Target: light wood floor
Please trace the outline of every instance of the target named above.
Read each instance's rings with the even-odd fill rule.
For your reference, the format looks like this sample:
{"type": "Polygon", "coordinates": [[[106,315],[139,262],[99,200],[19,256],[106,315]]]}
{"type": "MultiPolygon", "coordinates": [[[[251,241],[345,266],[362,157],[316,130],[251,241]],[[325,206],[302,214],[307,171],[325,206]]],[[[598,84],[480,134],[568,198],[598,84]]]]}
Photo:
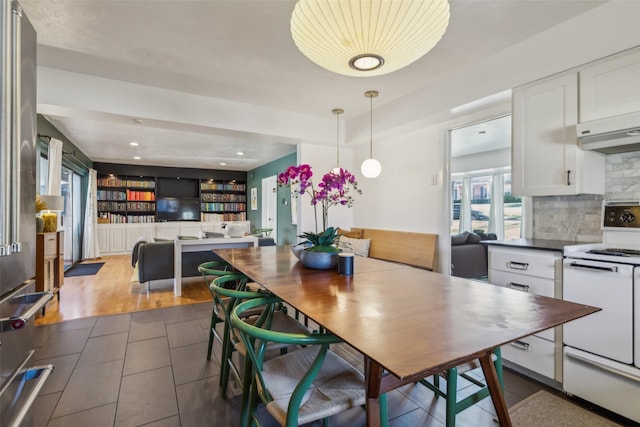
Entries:
{"type": "Polygon", "coordinates": [[[47,306],[44,316],[39,316],[36,320],[36,325],[40,325],[93,316],[126,313],[193,303],[211,300],[211,295],[201,276],[183,280],[182,297],[174,297],[172,280],[152,282],[148,296],[145,286],[136,283],[132,285],[131,280],[133,269],[130,264],[130,255],[124,255],[120,256],[106,256],[101,259],[88,261],[85,263],[106,262],[95,275],[85,276],[65,277],[63,285],[60,290],[60,302],[56,296],[47,306]]]}

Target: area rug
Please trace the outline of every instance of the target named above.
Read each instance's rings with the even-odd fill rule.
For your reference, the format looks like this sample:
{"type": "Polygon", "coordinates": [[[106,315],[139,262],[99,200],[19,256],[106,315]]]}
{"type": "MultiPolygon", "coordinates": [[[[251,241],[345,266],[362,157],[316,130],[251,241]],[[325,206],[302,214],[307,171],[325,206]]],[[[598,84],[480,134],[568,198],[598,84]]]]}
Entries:
{"type": "Polygon", "coordinates": [[[514,427],[587,427],[610,427],[621,426],[570,402],[545,391],[541,390],[511,407],[509,410],[512,422],[514,427]]]}
{"type": "Polygon", "coordinates": [[[67,277],[94,275],[100,270],[100,269],[104,264],[104,262],[100,262],[96,263],[77,264],[72,267],[68,270],[64,272],[64,276],[67,277]]]}

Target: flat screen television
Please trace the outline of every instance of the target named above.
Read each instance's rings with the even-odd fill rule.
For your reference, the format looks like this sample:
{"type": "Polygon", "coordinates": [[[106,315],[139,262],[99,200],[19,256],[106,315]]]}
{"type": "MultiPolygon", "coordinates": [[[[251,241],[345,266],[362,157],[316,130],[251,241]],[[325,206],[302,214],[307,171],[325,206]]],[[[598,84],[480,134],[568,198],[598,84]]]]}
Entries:
{"type": "Polygon", "coordinates": [[[165,197],[156,199],[156,217],[158,222],[171,221],[200,221],[200,199],[173,198],[169,197],[165,197]]]}

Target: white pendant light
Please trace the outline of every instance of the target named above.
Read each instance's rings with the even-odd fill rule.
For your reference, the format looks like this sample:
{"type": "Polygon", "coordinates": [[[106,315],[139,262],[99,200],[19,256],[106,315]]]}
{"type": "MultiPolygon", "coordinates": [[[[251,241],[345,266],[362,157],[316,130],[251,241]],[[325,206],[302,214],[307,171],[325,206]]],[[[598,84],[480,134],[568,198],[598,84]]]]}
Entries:
{"type": "Polygon", "coordinates": [[[450,15],[448,0],[298,0],[292,14],[290,25],[293,39],[299,50],[314,63],[332,72],[350,76],[378,76],[398,70],[421,58],[437,44],[447,29],[450,15]]]}
{"type": "Polygon", "coordinates": [[[373,98],[378,96],[378,91],[367,91],[364,95],[370,99],[370,153],[369,158],[364,161],[361,166],[361,172],[365,178],[375,178],[379,176],[381,172],[381,165],[379,161],[373,158],[372,151],[372,142],[373,132],[372,128],[373,124],[373,98]]]}
{"type": "Polygon", "coordinates": [[[337,123],[336,127],[337,131],[336,136],[336,166],[337,167],[333,168],[333,173],[337,175],[338,174],[340,173],[339,140],[339,116],[344,113],[344,109],[342,109],[337,108],[332,110],[332,113],[336,115],[336,123],[337,123]]]}

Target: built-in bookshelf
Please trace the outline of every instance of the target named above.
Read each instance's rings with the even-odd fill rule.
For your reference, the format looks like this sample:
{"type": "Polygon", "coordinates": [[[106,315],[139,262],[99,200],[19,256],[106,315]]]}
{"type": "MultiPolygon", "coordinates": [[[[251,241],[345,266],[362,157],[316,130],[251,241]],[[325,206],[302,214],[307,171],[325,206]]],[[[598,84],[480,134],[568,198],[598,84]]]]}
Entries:
{"type": "Polygon", "coordinates": [[[200,183],[200,189],[201,211],[202,221],[212,222],[233,221],[246,221],[246,185],[245,181],[231,180],[202,179],[200,183]]]}
{"type": "Polygon", "coordinates": [[[98,174],[97,186],[98,214],[100,223],[145,223],[171,221],[196,221],[211,222],[246,221],[247,200],[246,173],[237,171],[172,168],[162,167],[95,163],[98,174]]]}
{"type": "Polygon", "coordinates": [[[155,189],[156,185],[155,177],[133,177],[109,175],[97,177],[97,194],[98,218],[107,223],[151,223],[155,221],[155,189]]]}

